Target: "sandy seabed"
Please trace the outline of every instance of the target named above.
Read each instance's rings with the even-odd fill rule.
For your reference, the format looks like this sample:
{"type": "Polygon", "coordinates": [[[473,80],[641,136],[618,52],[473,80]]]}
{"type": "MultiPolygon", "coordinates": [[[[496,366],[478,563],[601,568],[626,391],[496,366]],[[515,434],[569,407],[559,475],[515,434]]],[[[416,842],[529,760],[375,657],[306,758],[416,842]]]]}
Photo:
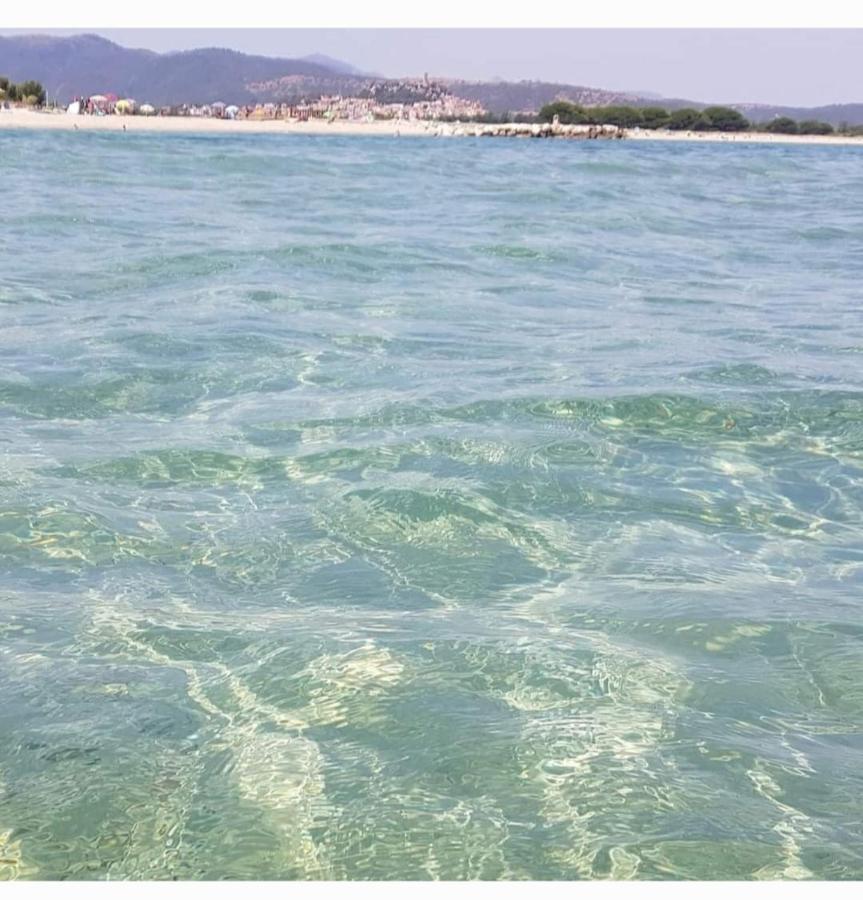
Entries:
{"type": "MultiPolygon", "coordinates": [[[[74,131],[118,131],[155,133],[288,134],[294,135],[309,134],[401,136],[473,136],[475,129],[490,127],[473,123],[454,124],[425,121],[380,121],[366,122],[314,120],[303,122],[288,120],[234,120],[184,117],[106,116],[78,116],[59,113],[18,109],[0,110],[0,129],[37,129],[74,131]]],[[[813,145],[863,145],[863,138],[839,135],[789,135],[758,133],[675,132],[632,129],[626,132],[626,140],[749,143],[771,143],[813,145]]]]}

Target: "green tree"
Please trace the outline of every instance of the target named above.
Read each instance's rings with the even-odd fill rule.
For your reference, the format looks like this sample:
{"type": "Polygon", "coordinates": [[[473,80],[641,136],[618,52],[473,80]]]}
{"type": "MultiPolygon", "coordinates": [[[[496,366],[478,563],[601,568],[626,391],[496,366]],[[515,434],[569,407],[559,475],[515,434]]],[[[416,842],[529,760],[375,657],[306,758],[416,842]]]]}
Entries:
{"type": "Polygon", "coordinates": [[[797,122],[789,117],[785,116],[781,116],[774,119],[765,125],[764,130],[771,133],[790,134],[795,134],[799,133],[799,128],[797,122]]]}
{"type": "Polygon", "coordinates": [[[729,107],[719,106],[712,106],[703,110],[703,115],[710,123],[710,130],[725,131],[744,131],[748,129],[750,124],[746,118],[738,111],[729,107]]]}
{"type": "Polygon", "coordinates": [[[18,99],[31,105],[41,106],[45,104],[46,92],[40,81],[29,80],[16,85],[17,91],[18,99]]]}
{"type": "Polygon", "coordinates": [[[563,100],[558,100],[543,106],[540,110],[538,116],[541,122],[552,122],[555,116],[557,116],[560,124],[581,124],[587,121],[584,108],[582,106],[563,100]]]}
{"type": "Polygon", "coordinates": [[[630,106],[609,106],[605,107],[598,107],[592,110],[598,124],[603,124],[614,125],[622,128],[635,127],[643,123],[643,115],[641,110],[630,106]]]}
{"type": "Polygon", "coordinates": [[[828,135],[834,133],[834,129],[831,124],[824,122],[812,120],[806,120],[799,123],[798,130],[799,134],[824,135],[828,135]]]}
{"type": "Polygon", "coordinates": [[[703,116],[701,112],[693,108],[682,108],[672,112],[669,119],[668,128],[672,130],[704,130],[705,124],[709,127],[710,121],[703,116]]]}
{"type": "Polygon", "coordinates": [[[670,114],[666,109],[656,106],[649,106],[641,109],[642,117],[642,121],[641,126],[648,129],[664,128],[670,123],[670,114]]]}

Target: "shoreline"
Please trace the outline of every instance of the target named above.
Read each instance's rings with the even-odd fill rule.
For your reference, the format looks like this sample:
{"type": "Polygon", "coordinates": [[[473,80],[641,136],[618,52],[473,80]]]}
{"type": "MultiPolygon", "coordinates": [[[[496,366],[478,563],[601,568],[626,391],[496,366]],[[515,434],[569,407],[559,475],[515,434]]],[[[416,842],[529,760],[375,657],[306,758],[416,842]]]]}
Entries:
{"type": "MultiPolygon", "coordinates": [[[[508,127],[467,122],[458,124],[429,121],[410,121],[382,120],[367,122],[310,120],[305,122],[285,120],[237,120],[205,118],[125,116],[82,116],[18,109],[0,110],[0,131],[37,130],[96,132],[121,132],[134,133],[169,134],[259,134],[371,136],[442,137],[504,136],[496,131],[508,127]]],[[[663,141],[855,146],[863,146],[863,137],[839,135],[787,135],[762,132],[678,132],[628,129],[623,139],[629,141],[663,141]]],[[[586,139],[577,130],[567,135],[549,135],[560,139],[586,139]]]]}
{"type": "Polygon", "coordinates": [[[121,132],[125,129],[127,133],[224,134],[319,134],[431,136],[441,129],[442,123],[426,121],[384,121],[366,122],[311,120],[304,122],[279,119],[264,120],[201,118],[164,116],[116,115],[101,116],[43,112],[19,109],[0,110],[0,130],[38,130],[96,132],[121,132]]]}

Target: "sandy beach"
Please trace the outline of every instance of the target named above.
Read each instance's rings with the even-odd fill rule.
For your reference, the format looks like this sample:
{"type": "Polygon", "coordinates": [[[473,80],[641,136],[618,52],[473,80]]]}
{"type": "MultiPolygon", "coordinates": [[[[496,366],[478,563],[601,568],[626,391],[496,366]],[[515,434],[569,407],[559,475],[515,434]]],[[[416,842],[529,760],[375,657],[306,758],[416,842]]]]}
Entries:
{"type": "MultiPolygon", "coordinates": [[[[75,116],[60,112],[35,111],[16,108],[0,110],[0,130],[39,129],[43,130],[121,132],[205,134],[306,134],[402,136],[474,136],[478,129],[487,130],[497,127],[469,122],[458,124],[429,121],[394,121],[379,120],[371,122],[310,120],[305,122],[286,120],[236,120],[209,118],[142,116],[75,116]]],[[[863,137],[836,135],[785,135],[760,132],[750,133],[684,132],[631,129],[626,132],[626,140],[818,145],[863,145],[863,137]]]]}
{"type": "Polygon", "coordinates": [[[210,118],[109,115],[105,116],[83,115],[16,109],[0,110],[0,129],[37,129],[71,131],[75,130],[108,132],[125,130],[129,132],[205,134],[219,133],[306,134],[373,135],[430,135],[453,127],[433,122],[375,121],[370,123],[342,121],[329,122],[319,119],[304,122],[285,120],[237,120],[210,118]]]}
{"type": "Polygon", "coordinates": [[[819,145],[852,145],[863,146],[863,137],[844,135],[797,135],[775,134],[764,132],[686,132],[632,129],[625,134],[627,139],[651,141],[727,142],[736,143],[819,145]]]}

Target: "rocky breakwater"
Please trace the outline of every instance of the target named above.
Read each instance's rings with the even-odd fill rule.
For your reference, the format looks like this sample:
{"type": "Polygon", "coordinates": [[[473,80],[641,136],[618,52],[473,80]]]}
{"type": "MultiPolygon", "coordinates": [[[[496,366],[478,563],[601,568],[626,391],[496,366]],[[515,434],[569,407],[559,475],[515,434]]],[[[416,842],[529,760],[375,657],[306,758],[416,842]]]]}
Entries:
{"type": "Polygon", "coordinates": [[[579,140],[602,139],[620,139],[626,137],[626,130],[613,125],[567,125],[555,123],[510,123],[482,124],[466,123],[462,124],[438,126],[435,133],[439,136],[506,137],[529,138],[559,138],[579,140]]]}

